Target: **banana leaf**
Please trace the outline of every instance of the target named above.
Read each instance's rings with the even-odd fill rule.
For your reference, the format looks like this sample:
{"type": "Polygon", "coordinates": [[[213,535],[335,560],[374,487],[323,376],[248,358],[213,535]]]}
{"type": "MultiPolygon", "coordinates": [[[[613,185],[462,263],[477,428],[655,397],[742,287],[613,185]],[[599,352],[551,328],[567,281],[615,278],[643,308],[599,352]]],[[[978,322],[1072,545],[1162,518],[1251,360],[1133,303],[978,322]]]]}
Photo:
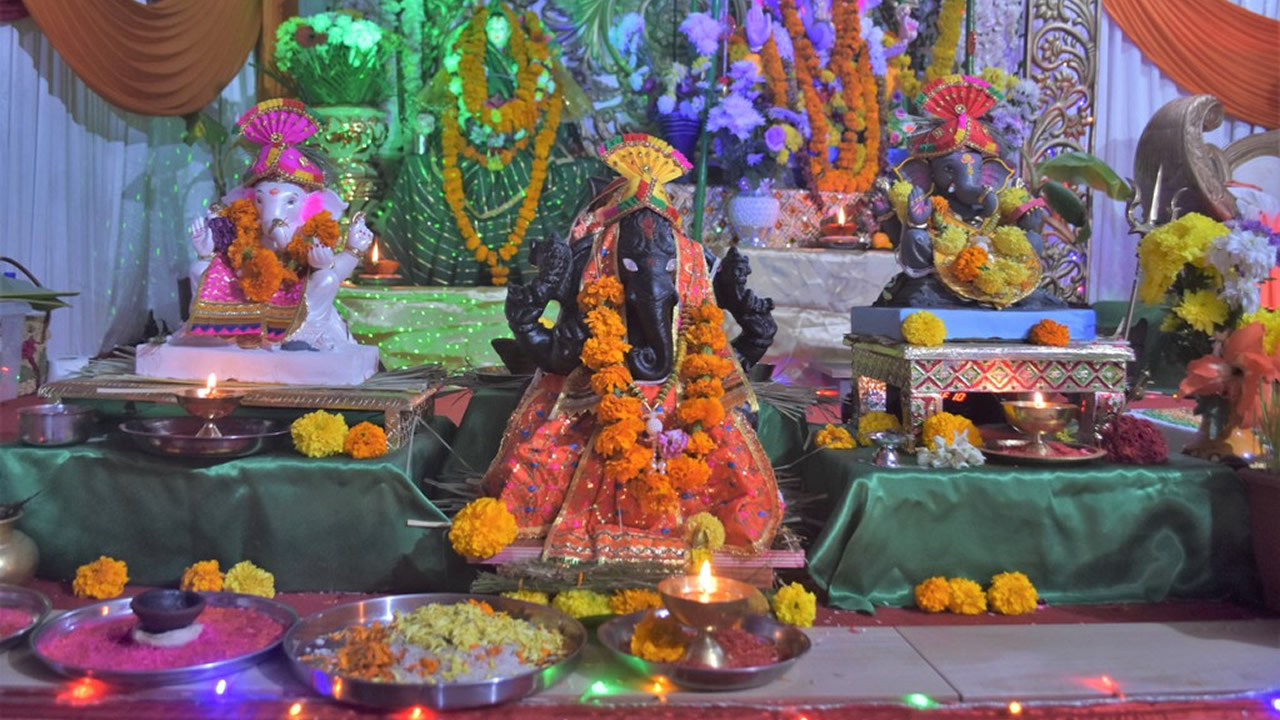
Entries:
{"type": "Polygon", "coordinates": [[[1083,152],[1071,152],[1060,154],[1040,164],[1037,168],[1038,175],[1070,185],[1084,185],[1103,193],[1114,200],[1127,201],[1133,196],[1133,189],[1104,162],[1092,154],[1083,152]]]}
{"type": "Polygon", "coordinates": [[[1058,182],[1049,179],[1043,185],[1040,191],[1042,196],[1048,205],[1053,210],[1068,223],[1077,227],[1082,227],[1088,224],[1088,219],[1084,203],[1075,192],[1058,182]]]}

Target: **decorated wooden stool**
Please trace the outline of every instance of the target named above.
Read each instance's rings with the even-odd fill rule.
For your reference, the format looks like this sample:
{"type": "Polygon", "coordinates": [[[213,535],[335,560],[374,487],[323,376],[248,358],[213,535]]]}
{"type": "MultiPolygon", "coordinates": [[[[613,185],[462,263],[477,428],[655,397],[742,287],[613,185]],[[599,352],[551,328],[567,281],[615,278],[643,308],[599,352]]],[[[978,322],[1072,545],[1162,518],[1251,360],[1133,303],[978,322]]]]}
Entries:
{"type": "Polygon", "coordinates": [[[899,342],[886,344],[862,335],[846,335],[845,344],[851,348],[852,377],[878,380],[901,391],[904,426],[918,433],[926,417],[941,411],[944,398],[957,393],[1010,393],[1039,391],[1047,393],[1082,394],[1085,402],[1080,418],[1080,437],[1091,438],[1099,419],[1121,411],[1125,402],[1126,364],[1136,358],[1126,342],[1092,341],[1060,347],[1039,346],[1020,343],[948,343],[934,347],[914,346],[899,342]]]}

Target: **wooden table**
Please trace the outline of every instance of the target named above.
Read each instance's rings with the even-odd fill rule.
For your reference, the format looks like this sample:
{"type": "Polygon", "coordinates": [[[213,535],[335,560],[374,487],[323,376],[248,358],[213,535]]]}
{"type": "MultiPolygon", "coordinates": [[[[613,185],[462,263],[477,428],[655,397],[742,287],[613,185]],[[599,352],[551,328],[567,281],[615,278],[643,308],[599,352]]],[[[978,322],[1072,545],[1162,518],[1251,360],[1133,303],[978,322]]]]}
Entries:
{"type": "Polygon", "coordinates": [[[1127,342],[1084,342],[1056,348],[1018,343],[947,343],[934,347],[914,346],[901,343],[886,344],[864,336],[846,335],[845,344],[851,349],[852,378],[869,377],[901,390],[904,427],[917,434],[926,418],[942,410],[944,397],[961,392],[1009,393],[1034,391],[1084,395],[1084,405],[1080,420],[1080,438],[1091,438],[1100,415],[1105,417],[1123,410],[1126,387],[1126,364],[1136,359],[1127,342]]]}

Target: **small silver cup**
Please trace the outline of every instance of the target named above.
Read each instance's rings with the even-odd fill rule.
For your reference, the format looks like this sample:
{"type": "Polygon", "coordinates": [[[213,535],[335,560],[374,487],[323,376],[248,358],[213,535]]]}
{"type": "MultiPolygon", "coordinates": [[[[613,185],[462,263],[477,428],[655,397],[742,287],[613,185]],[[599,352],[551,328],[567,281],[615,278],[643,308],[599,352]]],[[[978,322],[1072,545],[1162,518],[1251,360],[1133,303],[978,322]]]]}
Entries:
{"type": "Polygon", "coordinates": [[[873,464],[879,467],[892,468],[897,468],[901,465],[899,450],[907,442],[908,438],[905,434],[894,431],[882,431],[868,436],[871,441],[878,447],[873,459],[873,464]]]}

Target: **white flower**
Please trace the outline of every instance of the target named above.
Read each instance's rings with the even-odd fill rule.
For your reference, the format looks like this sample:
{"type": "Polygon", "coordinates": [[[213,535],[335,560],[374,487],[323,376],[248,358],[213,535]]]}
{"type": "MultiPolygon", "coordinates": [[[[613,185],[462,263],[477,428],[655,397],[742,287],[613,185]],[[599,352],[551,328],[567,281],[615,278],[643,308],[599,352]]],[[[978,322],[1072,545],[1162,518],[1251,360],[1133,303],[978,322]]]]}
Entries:
{"type": "Polygon", "coordinates": [[[1270,244],[1267,237],[1253,231],[1236,229],[1214,240],[1209,247],[1206,258],[1210,265],[1218,271],[1223,280],[1222,299],[1232,307],[1237,307],[1246,313],[1257,311],[1260,303],[1258,283],[1266,279],[1275,261],[1275,249],[1270,244]]]}
{"type": "Polygon", "coordinates": [[[947,443],[940,434],[934,438],[936,449],[932,451],[926,447],[921,449],[916,456],[919,466],[937,468],[960,468],[984,465],[985,458],[979,449],[975,447],[969,442],[965,433],[957,431],[952,441],[947,443]]]}
{"type": "Polygon", "coordinates": [[[657,109],[661,115],[670,115],[675,110],[676,104],[676,100],[674,96],[670,95],[661,95],[657,101],[657,109]]]}

